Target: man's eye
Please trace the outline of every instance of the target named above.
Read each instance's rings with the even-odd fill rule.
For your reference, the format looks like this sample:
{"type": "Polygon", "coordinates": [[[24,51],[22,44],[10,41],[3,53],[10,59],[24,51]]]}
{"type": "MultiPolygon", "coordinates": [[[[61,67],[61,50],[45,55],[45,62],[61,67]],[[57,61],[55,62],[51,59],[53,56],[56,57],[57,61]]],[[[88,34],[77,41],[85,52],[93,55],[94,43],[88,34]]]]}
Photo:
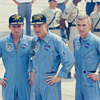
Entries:
{"type": "Polygon", "coordinates": [[[82,26],[87,26],[85,24],[82,26]]]}
{"type": "Polygon", "coordinates": [[[15,28],[15,26],[12,27],[15,28]]]}
{"type": "Polygon", "coordinates": [[[81,26],[79,23],[78,26],[81,26]]]}

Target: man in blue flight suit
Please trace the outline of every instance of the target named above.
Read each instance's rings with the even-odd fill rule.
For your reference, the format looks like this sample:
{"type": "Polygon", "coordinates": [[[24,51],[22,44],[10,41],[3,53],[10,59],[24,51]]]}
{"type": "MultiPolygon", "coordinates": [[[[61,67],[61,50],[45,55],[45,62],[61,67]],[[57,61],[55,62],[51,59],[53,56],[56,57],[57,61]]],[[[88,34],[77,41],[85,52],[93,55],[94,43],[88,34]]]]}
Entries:
{"type": "Polygon", "coordinates": [[[30,69],[30,71],[28,75],[29,61],[29,51],[30,47],[31,37],[23,35],[22,30],[24,26],[23,23],[22,17],[19,15],[15,15],[17,14],[10,16],[9,20],[9,24],[8,26],[11,31],[11,34],[8,36],[1,39],[0,40],[0,57],[2,57],[3,62],[5,69],[5,71],[4,78],[0,79],[0,85],[2,85],[2,94],[3,100],[29,100],[29,95],[31,86],[29,85],[32,85],[32,80],[30,80],[29,74],[32,73],[30,69]]]}
{"type": "Polygon", "coordinates": [[[77,18],[76,22],[76,26],[79,32],[79,35],[76,36],[73,41],[74,48],[75,64],[76,68],[75,66],[75,71],[76,71],[74,75],[74,76],[76,79],[76,91],[75,100],[100,100],[100,83],[98,75],[97,71],[96,73],[98,67],[100,55],[100,38],[95,35],[90,32],[92,31],[89,31],[91,24],[89,22],[88,16],[86,15],[79,15],[77,18]]]}
{"type": "Polygon", "coordinates": [[[48,30],[45,28],[47,27],[46,18],[44,15],[40,14],[36,14],[32,16],[32,20],[31,24],[33,25],[33,29],[36,35],[36,36],[32,39],[36,41],[36,47],[34,51],[35,51],[35,100],[61,100],[61,79],[63,78],[67,78],[67,75],[69,71],[72,67],[74,63],[74,57],[71,52],[62,39],[62,38],[53,33],[52,33],[48,30]],[[61,61],[62,65],[62,67],[58,73],[58,69],[61,61]]]}

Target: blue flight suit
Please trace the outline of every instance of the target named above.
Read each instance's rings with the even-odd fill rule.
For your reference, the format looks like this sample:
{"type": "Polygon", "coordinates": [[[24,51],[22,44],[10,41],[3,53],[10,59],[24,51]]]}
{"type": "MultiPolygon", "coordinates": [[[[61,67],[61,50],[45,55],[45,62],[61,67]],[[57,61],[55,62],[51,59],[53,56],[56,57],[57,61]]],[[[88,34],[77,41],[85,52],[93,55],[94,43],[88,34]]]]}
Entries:
{"type": "Polygon", "coordinates": [[[53,86],[47,85],[45,84],[48,84],[44,81],[47,80],[46,76],[54,76],[57,72],[61,61],[62,65],[62,67],[58,74],[58,76],[62,77],[63,78],[67,78],[67,75],[69,71],[72,67],[74,63],[74,57],[70,50],[69,49],[61,38],[62,37],[56,36],[58,35],[51,33],[48,29],[48,32],[45,37],[44,37],[42,41],[41,41],[39,37],[36,36],[32,39],[36,41],[35,56],[35,100],[61,100],[61,81],[52,85],[53,86]]]}
{"type": "Polygon", "coordinates": [[[88,35],[83,40],[81,44],[81,39],[80,35],[76,36],[73,41],[74,49],[75,60],[76,70],[76,91],[75,100],[100,100],[100,85],[99,81],[94,81],[90,78],[86,78],[86,77],[88,74],[96,72],[99,62],[100,56],[100,38],[96,36],[89,31],[88,35]]]}
{"type": "Polygon", "coordinates": [[[23,35],[23,33],[18,43],[17,48],[15,47],[14,42],[12,36],[12,34],[10,34],[10,35],[1,39],[0,40],[0,57],[2,57],[3,62],[5,69],[4,79],[5,78],[9,79],[8,80],[7,82],[6,80],[7,85],[6,87],[2,87],[2,92],[3,100],[29,100],[29,95],[31,86],[30,88],[29,83],[27,80],[29,77],[28,73],[29,63],[29,53],[30,49],[31,37],[23,35]]]}

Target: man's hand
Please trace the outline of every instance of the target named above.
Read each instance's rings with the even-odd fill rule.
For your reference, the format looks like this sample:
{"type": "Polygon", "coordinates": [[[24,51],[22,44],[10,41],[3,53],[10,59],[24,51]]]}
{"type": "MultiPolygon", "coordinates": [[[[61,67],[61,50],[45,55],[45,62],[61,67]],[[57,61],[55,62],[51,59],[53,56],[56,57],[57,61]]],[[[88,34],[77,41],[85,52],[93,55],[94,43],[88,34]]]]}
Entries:
{"type": "Polygon", "coordinates": [[[54,84],[55,83],[59,82],[62,78],[56,75],[54,76],[46,76],[46,78],[50,78],[45,81],[45,83],[46,81],[48,86],[50,83],[50,86],[54,84]]]}
{"type": "Polygon", "coordinates": [[[98,76],[98,73],[91,73],[89,74],[88,74],[86,78],[90,78],[94,81],[99,81],[100,80],[98,76]]]}
{"type": "Polygon", "coordinates": [[[69,1],[67,0],[65,0],[64,5],[67,5],[65,4],[69,1]]]}
{"type": "Polygon", "coordinates": [[[32,81],[29,77],[27,80],[29,81],[29,85],[32,86],[34,82],[33,83],[33,79],[32,81]]]}
{"type": "Polygon", "coordinates": [[[7,78],[3,78],[1,79],[0,80],[0,85],[3,87],[7,86],[7,82],[6,84],[5,80],[8,81],[8,79],[7,78]]]}
{"type": "Polygon", "coordinates": [[[15,0],[12,0],[19,6],[22,4],[20,3],[15,0]]]}
{"type": "Polygon", "coordinates": [[[29,85],[32,86],[34,82],[34,73],[33,72],[29,72],[29,76],[28,81],[29,81],[29,85]]]}
{"type": "Polygon", "coordinates": [[[19,6],[22,4],[18,2],[16,4],[19,6]]]}
{"type": "Polygon", "coordinates": [[[35,2],[33,0],[30,2],[30,6],[31,5],[35,2]]]}

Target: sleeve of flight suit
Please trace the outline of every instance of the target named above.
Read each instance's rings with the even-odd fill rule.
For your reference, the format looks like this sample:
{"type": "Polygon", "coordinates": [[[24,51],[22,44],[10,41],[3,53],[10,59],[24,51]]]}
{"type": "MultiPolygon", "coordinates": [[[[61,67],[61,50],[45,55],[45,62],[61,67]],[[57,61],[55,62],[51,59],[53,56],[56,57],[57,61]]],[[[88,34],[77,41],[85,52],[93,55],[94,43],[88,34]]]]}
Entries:
{"type": "MultiPolygon", "coordinates": [[[[97,50],[99,54],[100,57],[100,37],[97,44],[99,44],[97,46],[97,50]]],[[[96,46],[96,45],[95,44],[95,46],[96,46]]]]}
{"type": "Polygon", "coordinates": [[[1,45],[2,47],[1,41],[0,39],[0,59],[2,56],[2,50],[1,45]]]}
{"type": "MultiPolygon", "coordinates": [[[[0,41],[0,59],[2,56],[2,50],[1,45],[2,47],[1,43],[1,39],[0,41]]],[[[0,79],[1,81],[1,77],[0,79]]]]}
{"type": "Polygon", "coordinates": [[[75,61],[73,54],[71,52],[64,42],[61,40],[58,41],[57,42],[56,40],[55,45],[57,52],[59,52],[60,57],[62,65],[62,67],[59,72],[58,75],[59,76],[63,78],[67,78],[67,75],[69,71],[72,67],[75,61]]]}
{"type": "Polygon", "coordinates": [[[75,57],[75,47],[74,38],[73,41],[73,54],[75,57]]]}

